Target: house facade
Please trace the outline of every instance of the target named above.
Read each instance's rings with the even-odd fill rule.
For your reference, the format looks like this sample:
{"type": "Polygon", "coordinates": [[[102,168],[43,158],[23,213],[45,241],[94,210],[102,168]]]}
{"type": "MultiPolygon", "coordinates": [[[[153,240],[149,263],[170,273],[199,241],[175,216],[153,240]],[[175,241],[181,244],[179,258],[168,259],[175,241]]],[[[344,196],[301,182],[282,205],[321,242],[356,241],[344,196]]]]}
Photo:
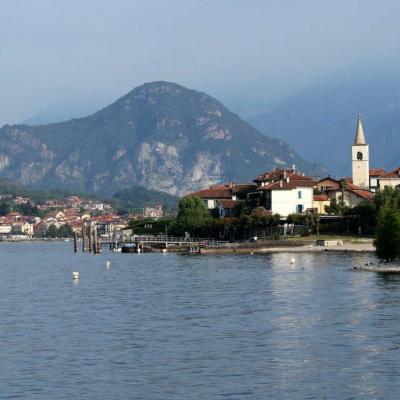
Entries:
{"type": "Polygon", "coordinates": [[[400,188],[400,167],[399,167],[394,170],[381,175],[378,179],[379,183],[379,187],[382,191],[386,188],[400,188]]]}
{"type": "Polygon", "coordinates": [[[312,178],[308,177],[292,168],[293,169],[278,169],[262,174],[253,180],[257,185],[257,191],[260,196],[260,204],[267,210],[286,218],[289,214],[296,213],[303,213],[309,210],[313,209],[313,194],[315,182],[312,178]]]}
{"type": "Polygon", "coordinates": [[[352,208],[358,205],[363,201],[373,199],[374,193],[359,186],[355,185],[348,180],[343,180],[341,181],[328,177],[318,181],[316,185],[318,191],[327,196],[331,202],[333,199],[338,205],[342,200],[343,196],[343,201],[346,206],[352,208]]]}

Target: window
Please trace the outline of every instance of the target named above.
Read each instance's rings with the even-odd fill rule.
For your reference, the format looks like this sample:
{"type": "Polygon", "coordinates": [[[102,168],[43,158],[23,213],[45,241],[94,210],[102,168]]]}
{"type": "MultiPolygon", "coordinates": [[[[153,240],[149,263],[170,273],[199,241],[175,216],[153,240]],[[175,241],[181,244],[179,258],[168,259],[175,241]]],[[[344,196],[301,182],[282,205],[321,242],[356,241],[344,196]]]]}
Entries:
{"type": "Polygon", "coordinates": [[[302,199],[302,192],[300,191],[298,191],[298,199],[302,199]]]}
{"type": "Polygon", "coordinates": [[[303,205],[300,204],[296,206],[296,212],[298,213],[302,213],[303,211],[303,205]]]}

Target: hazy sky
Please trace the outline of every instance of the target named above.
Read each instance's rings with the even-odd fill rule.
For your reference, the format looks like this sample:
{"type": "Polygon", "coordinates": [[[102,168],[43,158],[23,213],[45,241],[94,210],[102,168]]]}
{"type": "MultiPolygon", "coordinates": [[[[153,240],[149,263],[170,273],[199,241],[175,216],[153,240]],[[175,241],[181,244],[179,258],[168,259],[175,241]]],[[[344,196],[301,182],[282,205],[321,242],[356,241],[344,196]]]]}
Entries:
{"type": "Polygon", "coordinates": [[[19,122],[38,112],[54,106],[95,108],[109,103],[138,85],[151,80],[170,80],[215,96],[236,111],[246,113],[263,110],[271,103],[297,90],[317,77],[354,64],[360,65],[376,60],[390,60],[398,55],[400,43],[400,30],[399,25],[400,1],[393,0],[197,0],[0,0],[0,124],[19,122]]]}

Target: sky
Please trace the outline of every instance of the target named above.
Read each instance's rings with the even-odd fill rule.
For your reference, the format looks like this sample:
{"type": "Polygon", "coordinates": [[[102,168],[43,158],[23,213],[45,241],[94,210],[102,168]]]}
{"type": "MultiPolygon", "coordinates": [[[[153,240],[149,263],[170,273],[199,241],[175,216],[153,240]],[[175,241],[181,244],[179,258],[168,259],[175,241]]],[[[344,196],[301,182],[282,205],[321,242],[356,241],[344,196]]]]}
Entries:
{"type": "Polygon", "coordinates": [[[24,121],[42,111],[64,109],[72,113],[87,113],[109,104],[142,83],[157,80],[173,81],[215,96],[234,111],[247,116],[266,110],[274,103],[294,93],[314,80],[354,65],[362,66],[377,61],[391,63],[397,56],[400,40],[400,28],[398,22],[400,4],[399,0],[272,0],[16,0],[0,0],[0,125],[24,121]]]}

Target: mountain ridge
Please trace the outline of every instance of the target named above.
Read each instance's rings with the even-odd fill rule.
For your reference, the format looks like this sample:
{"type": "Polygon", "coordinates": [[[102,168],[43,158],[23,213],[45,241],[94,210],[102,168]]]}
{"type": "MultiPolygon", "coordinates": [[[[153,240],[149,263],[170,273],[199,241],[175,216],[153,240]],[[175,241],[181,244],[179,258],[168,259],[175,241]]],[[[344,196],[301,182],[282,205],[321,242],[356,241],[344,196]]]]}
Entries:
{"type": "Polygon", "coordinates": [[[226,108],[223,104],[205,93],[186,88],[178,84],[164,81],[156,81],[144,84],[130,91],[111,104],[88,116],[61,122],[35,126],[21,125],[5,125],[0,130],[0,175],[35,188],[50,188],[65,187],[69,189],[109,195],[121,189],[136,186],[159,190],[175,195],[181,195],[225,180],[246,181],[264,170],[295,164],[306,173],[317,174],[324,169],[306,162],[281,140],[265,136],[226,108]]]}

